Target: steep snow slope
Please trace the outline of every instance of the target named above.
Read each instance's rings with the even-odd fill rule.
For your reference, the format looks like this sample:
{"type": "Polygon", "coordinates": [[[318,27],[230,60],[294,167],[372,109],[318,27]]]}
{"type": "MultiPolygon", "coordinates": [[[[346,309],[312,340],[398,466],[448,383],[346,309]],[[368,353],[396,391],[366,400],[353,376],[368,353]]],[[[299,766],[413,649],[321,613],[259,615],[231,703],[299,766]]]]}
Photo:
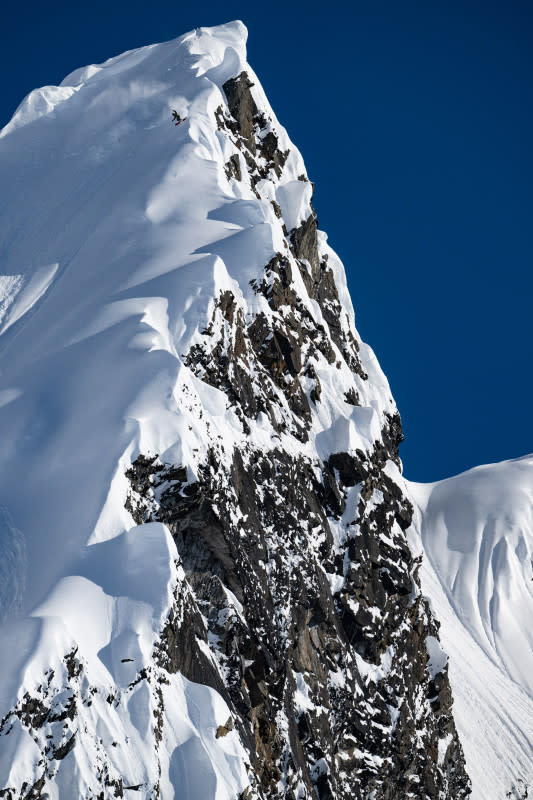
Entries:
{"type": "Polygon", "coordinates": [[[81,796],[89,796],[96,782],[111,796],[126,786],[158,786],[164,797],[173,796],[173,785],[187,786],[188,796],[233,797],[248,784],[243,751],[234,732],[217,742],[215,732],[231,715],[225,703],[211,688],[192,685],[178,674],[160,680],[155,694],[138,675],[158,672],[152,650],[183,576],[174,542],[162,524],[135,529],[120,497],[126,483],[123,467],[133,449],[165,450],[170,442],[193,448],[195,436],[180,437],[180,422],[173,419],[181,342],[193,334],[216,286],[231,281],[218,257],[194,253],[198,248],[226,236],[239,226],[208,219],[207,211],[221,204],[215,158],[221,148],[207,119],[218,94],[206,73],[217,68],[223,81],[245,61],[242,26],[234,25],[126,54],[70,75],[61,86],[32,91],[0,135],[0,166],[3,187],[0,228],[2,245],[1,404],[2,529],[2,614],[8,618],[4,627],[0,677],[0,717],[27,691],[47,680],[47,700],[23,703],[20,718],[8,717],[3,729],[11,732],[1,750],[1,787],[46,789],[50,797],[70,797],[75,784],[81,796]],[[27,735],[24,725],[40,715],[48,722],[39,743],[27,735]],[[191,121],[175,130],[169,116],[175,106],[191,121]],[[171,696],[157,728],[163,691],[171,696]],[[41,755],[45,744],[49,763],[46,776],[41,755]],[[66,763],[70,743],[76,762],[66,763]]]}
{"type": "Polygon", "coordinates": [[[529,456],[499,464],[478,467],[458,476],[433,484],[409,484],[410,490],[418,506],[414,521],[426,555],[421,572],[422,586],[433,602],[441,627],[443,645],[450,658],[449,671],[455,699],[455,715],[473,785],[473,797],[480,800],[486,798],[523,797],[533,788],[533,549],[533,457],[529,456]]]}
{"type": "Polygon", "coordinates": [[[400,423],[388,385],[371,350],[358,339],[342,266],[318,229],[303,160],[276,119],[245,57],[246,30],[239,22],[128,53],[71,74],[61,85],[32,91],[0,135],[0,242],[0,441],[2,624],[0,632],[0,785],[5,797],[112,797],[253,798],[461,798],[469,794],[462,753],[454,725],[445,660],[404,534],[413,514],[399,470],[400,423]],[[170,116],[174,108],[186,121],[175,127],[170,116]]]}

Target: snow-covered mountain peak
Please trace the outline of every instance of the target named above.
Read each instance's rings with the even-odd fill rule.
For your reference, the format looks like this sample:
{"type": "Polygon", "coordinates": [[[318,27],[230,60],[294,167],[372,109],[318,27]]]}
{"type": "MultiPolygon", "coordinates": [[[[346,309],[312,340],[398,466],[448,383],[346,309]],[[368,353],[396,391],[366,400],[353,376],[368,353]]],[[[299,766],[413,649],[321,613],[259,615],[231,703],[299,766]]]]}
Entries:
{"type": "Polygon", "coordinates": [[[387,382],[370,348],[359,340],[342,264],[318,227],[304,162],[270,106],[246,58],[244,25],[231,23],[130,52],[71,74],[60,87],[38,90],[25,100],[0,138],[0,172],[2,183],[0,310],[0,419],[1,553],[9,588],[0,595],[5,621],[0,631],[5,657],[0,672],[0,783],[7,797],[117,797],[133,790],[148,798],[234,799],[391,797],[464,798],[469,790],[437,624],[419,588],[418,569],[405,537],[414,512],[400,472],[401,425],[387,382]]]}
{"type": "Polygon", "coordinates": [[[167,84],[176,65],[188,61],[188,67],[195,70],[198,77],[216,69],[220,71],[220,76],[238,74],[246,65],[246,53],[247,29],[241,21],[234,21],[229,23],[210,28],[199,28],[192,32],[163,44],[142,47],[111,58],[102,64],[92,64],[75,70],[65,77],[59,86],[46,86],[33,90],[21,103],[10,121],[0,132],[1,138],[16,130],[58,110],[59,106],[80,91],[84,91],[79,104],[94,102],[94,98],[84,96],[111,82],[116,90],[113,99],[114,110],[124,111],[128,100],[132,103],[137,99],[142,99],[141,87],[148,75],[165,79],[167,84]],[[117,109],[116,101],[122,99],[122,108],[117,109]],[[165,60],[169,55],[174,63],[165,60]],[[157,65],[162,56],[164,61],[157,65]]]}

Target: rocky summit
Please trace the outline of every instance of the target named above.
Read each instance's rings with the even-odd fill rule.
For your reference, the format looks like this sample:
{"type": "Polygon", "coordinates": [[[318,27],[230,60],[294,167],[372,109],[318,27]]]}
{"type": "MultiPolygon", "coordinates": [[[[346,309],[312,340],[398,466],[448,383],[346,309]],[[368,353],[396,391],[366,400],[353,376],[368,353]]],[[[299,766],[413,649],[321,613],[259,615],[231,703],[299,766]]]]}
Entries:
{"type": "Polygon", "coordinates": [[[168,43],[138,49],[70,74],[60,86],[32,91],[0,134],[0,168],[5,194],[0,236],[4,244],[0,296],[1,565],[0,796],[9,800],[134,797],[189,800],[404,800],[461,800],[472,791],[455,722],[448,659],[439,641],[439,622],[421,589],[414,517],[419,508],[402,476],[400,417],[374,353],[359,338],[342,264],[318,227],[311,184],[300,154],[277,119],[246,57],[246,29],[239,22],[194,31],[168,43]]]}

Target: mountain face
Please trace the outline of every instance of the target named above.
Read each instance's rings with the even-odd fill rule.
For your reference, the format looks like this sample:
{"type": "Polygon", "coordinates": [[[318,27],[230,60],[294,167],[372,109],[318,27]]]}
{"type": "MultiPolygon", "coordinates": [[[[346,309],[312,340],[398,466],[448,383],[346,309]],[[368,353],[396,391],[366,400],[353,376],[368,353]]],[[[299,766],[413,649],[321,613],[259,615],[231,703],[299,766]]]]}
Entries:
{"type": "Polygon", "coordinates": [[[0,796],[8,798],[248,798],[329,799],[464,798],[471,790],[454,721],[447,660],[439,641],[439,624],[420,589],[420,556],[414,556],[406,535],[415,513],[398,455],[402,426],[386,380],[371,350],[358,338],[342,265],[318,227],[310,183],[301,156],[277,120],[245,56],[246,31],[239,22],[134,51],[73,73],[60,86],[32,91],[0,135],[0,169],[6,190],[2,195],[0,305],[1,566],[0,796]]]}

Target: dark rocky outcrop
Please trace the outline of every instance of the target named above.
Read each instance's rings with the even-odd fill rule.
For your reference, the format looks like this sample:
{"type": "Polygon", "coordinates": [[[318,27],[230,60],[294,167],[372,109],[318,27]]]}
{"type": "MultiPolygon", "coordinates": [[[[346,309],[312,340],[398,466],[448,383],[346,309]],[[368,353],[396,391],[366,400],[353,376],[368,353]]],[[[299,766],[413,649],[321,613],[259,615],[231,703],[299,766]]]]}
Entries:
{"type": "Polygon", "coordinates": [[[233,154],[228,160],[225,165],[225,169],[226,175],[229,180],[233,178],[239,181],[242,181],[242,176],[239,156],[237,154],[233,154]]]}
{"type": "MultiPolygon", "coordinates": [[[[261,179],[268,178],[271,172],[274,176],[279,177],[287,160],[288,152],[280,149],[278,136],[273,129],[270,121],[263,112],[259,110],[250,90],[254,85],[245,71],[236,77],[229,80],[222,86],[227,102],[227,110],[220,106],[215,115],[218,128],[226,133],[241,152],[247,166],[247,173],[253,190],[261,179]]],[[[240,165],[236,173],[236,161],[231,165],[229,161],[226,165],[226,175],[240,180],[240,165]]]]}
{"type": "MultiPolygon", "coordinates": [[[[413,511],[397,485],[382,471],[388,458],[380,442],[371,455],[336,453],[323,466],[320,481],[312,464],[280,450],[265,454],[235,451],[230,474],[212,457],[197,484],[187,486],[189,499],[170,515],[163,503],[155,517],[166,520],[175,538],[193,594],[185,610],[191,631],[180,631],[172,643],[172,618],[161,640],[168,653],[182,653],[177,667],[192,679],[213,685],[228,699],[265,797],[291,797],[302,780],[311,797],[440,797],[464,797],[469,793],[461,750],[451,716],[451,695],[446,673],[431,677],[427,670],[426,637],[438,633],[429,608],[416,588],[417,570],[402,532],[413,511]],[[348,492],[358,491],[357,517],[347,526],[348,539],[341,549],[335,543],[327,516],[343,513],[348,492]],[[207,621],[214,661],[201,668],[190,661],[201,626],[194,630],[196,607],[207,621]],[[445,765],[437,767],[438,740],[450,733],[445,765]],[[223,587],[229,586],[243,608],[237,610],[223,587]],[[285,794],[277,789],[280,779],[287,783],[285,794]]],[[[155,483],[163,475],[155,465],[155,483]]]]}
{"type": "Polygon", "coordinates": [[[227,81],[223,87],[227,99],[229,111],[235,121],[237,130],[251,152],[256,154],[256,143],[254,135],[254,124],[259,116],[259,111],[250,91],[253,84],[246,73],[242,72],[240,75],[227,81]]]}

